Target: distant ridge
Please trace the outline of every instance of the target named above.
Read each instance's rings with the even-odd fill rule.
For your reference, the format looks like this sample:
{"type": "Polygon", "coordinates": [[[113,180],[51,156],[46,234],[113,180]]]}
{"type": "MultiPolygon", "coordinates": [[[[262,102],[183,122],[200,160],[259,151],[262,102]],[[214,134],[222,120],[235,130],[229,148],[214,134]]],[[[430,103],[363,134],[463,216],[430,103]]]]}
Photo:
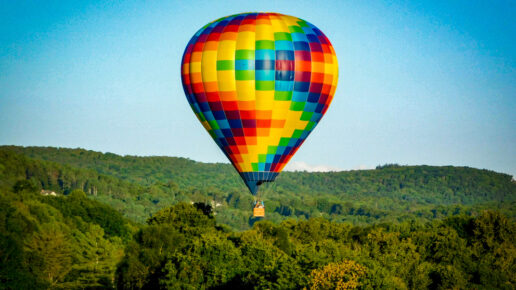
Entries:
{"type": "MultiPolygon", "coordinates": [[[[509,216],[514,216],[516,197],[516,186],[510,175],[466,167],[442,166],[403,166],[392,164],[369,170],[330,172],[282,172],[274,184],[264,190],[269,219],[278,221],[288,218],[307,218],[317,216],[324,216],[334,220],[361,223],[405,218],[411,216],[428,219],[454,214],[472,214],[483,208],[507,210],[509,216]]],[[[77,188],[82,189],[96,199],[105,202],[134,219],[141,221],[160,208],[181,201],[201,201],[219,204],[217,218],[236,228],[246,228],[250,205],[253,199],[231,164],[202,163],[185,158],[157,156],[148,157],[124,156],[81,149],[40,147],[0,146],[0,152],[10,153],[6,159],[19,155],[28,158],[24,164],[16,166],[36,167],[40,166],[54,168],[65,176],[72,175],[70,184],[57,182],[52,189],[63,192],[77,188]],[[109,181],[110,186],[104,186],[102,190],[90,188],[91,184],[105,184],[99,181],[109,181]],[[74,183],[74,179],[82,181],[74,183]]]]}

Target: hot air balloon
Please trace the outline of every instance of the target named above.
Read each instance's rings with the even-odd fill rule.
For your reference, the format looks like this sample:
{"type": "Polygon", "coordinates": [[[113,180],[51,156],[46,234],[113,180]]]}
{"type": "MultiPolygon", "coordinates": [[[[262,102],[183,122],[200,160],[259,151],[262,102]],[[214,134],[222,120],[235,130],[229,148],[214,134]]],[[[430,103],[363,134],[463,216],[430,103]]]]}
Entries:
{"type": "Polygon", "coordinates": [[[184,90],[189,103],[196,116],[239,173],[252,194],[256,195],[261,184],[275,179],[319,122],[329,107],[336,89],[338,77],[338,66],[335,51],[327,37],[316,27],[307,21],[291,16],[275,13],[242,13],[221,18],[204,26],[190,40],[183,55],[181,73],[184,90]]]}

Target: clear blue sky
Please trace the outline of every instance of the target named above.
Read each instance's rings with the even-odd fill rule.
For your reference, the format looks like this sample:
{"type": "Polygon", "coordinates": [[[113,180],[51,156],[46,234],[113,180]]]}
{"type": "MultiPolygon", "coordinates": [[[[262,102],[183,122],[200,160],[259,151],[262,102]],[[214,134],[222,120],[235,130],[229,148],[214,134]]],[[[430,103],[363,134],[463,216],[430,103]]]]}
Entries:
{"type": "Polygon", "coordinates": [[[271,11],[298,16],[318,26],[332,41],[339,59],[340,73],[338,88],[332,105],[321,122],[293,159],[294,164],[320,165],[340,169],[369,168],[386,163],[472,166],[516,175],[516,4],[512,1],[427,1],[421,5],[411,1],[193,1],[146,2],[142,1],[111,2],[77,1],[4,1],[0,5],[0,144],[75,147],[120,154],[180,156],[206,162],[228,162],[198,122],[190,109],[182,91],[179,70],[182,53],[190,37],[203,25],[221,16],[247,11],[271,11]]]}

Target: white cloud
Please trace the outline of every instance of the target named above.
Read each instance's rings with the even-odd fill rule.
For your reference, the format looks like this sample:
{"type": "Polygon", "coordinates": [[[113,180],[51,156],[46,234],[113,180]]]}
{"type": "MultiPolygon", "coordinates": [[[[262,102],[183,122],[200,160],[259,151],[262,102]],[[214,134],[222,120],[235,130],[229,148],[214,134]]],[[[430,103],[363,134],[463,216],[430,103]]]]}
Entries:
{"type": "Polygon", "coordinates": [[[368,170],[375,169],[375,167],[373,167],[366,165],[359,165],[354,167],[350,170],[368,170]]]}
{"type": "Polygon", "coordinates": [[[298,171],[319,172],[340,171],[343,169],[335,167],[326,165],[310,165],[305,162],[299,161],[292,161],[294,162],[289,162],[284,169],[286,171],[298,171]]]}
{"type": "Polygon", "coordinates": [[[312,165],[302,161],[292,161],[294,162],[289,162],[285,168],[284,167],[284,171],[290,171],[292,172],[296,171],[319,172],[331,172],[351,170],[369,170],[374,169],[376,168],[371,166],[365,165],[357,165],[350,169],[344,169],[332,166],[326,165],[312,165]]]}

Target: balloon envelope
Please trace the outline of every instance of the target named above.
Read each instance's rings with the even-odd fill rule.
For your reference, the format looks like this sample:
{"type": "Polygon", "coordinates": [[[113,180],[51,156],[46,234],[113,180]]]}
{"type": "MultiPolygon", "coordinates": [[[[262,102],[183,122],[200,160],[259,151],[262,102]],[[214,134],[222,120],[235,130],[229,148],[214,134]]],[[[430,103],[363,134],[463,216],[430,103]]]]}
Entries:
{"type": "Polygon", "coordinates": [[[329,40],[317,27],[299,18],[275,13],[243,13],[222,18],[208,24],[199,30],[191,39],[184,53],[181,73],[184,90],[191,107],[202,124],[239,173],[252,193],[256,194],[258,187],[261,183],[273,181],[282,170],[327,111],[336,89],[338,74],[337,58],[329,40]]]}

